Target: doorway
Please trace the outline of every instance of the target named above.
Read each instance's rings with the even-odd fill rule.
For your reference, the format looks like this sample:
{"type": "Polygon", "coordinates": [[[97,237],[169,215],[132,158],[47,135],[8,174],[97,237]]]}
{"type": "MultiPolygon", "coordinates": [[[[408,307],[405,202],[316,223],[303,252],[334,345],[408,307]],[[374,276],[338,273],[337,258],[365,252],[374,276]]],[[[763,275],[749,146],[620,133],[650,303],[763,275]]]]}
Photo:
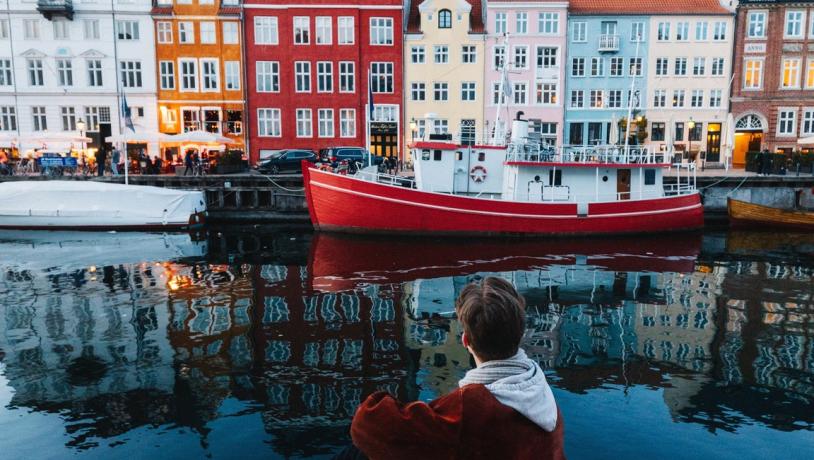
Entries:
{"type": "Polygon", "coordinates": [[[745,168],[746,162],[746,152],[758,152],[761,150],[763,134],[762,132],[738,132],[735,134],[735,138],[732,162],[733,162],[733,167],[740,168],[745,168]]]}
{"type": "Polygon", "coordinates": [[[371,122],[371,149],[374,155],[388,157],[397,157],[398,153],[398,125],[394,122],[371,122]]]}
{"type": "Polygon", "coordinates": [[[708,162],[719,162],[720,160],[721,127],[721,123],[709,123],[707,129],[706,151],[707,149],[706,160],[708,162]]]}
{"type": "Polygon", "coordinates": [[[631,173],[631,169],[618,169],[617,172],[617,193],[618,199],[623,200],[630,200],[631,173]]]}

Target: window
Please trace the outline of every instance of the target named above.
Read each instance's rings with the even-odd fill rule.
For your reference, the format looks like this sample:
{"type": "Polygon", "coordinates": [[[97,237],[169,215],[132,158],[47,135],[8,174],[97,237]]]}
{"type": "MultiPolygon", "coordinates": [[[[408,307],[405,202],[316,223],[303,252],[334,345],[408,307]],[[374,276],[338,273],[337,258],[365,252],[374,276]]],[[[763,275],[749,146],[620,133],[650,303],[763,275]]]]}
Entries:
{"type": "Polygon", "coordinates": [[[202,21],[199,23],[200,41],[201,44],[216,44],[216,33],[215,22],[209,21],[202,21]]]}
{"type": "Polygon", "coordinates": [[[657,28],[657,41],[668,41],[670,38],[670,23],[666,22],[659,22],[657,28]]]}
{"type": "Polygon", "coordinates": [[[766,38],[766,21],[767,13],[762,11],[751,11],[748,13],[747,28],[747,38],[766,38]]]}
{"type": "Polygon", "coordinates": [[[139,40],[139,25],[138,21],[132,20],[118,20],[116,23],[116,27],[117,39],[124,41],[139,40]]]}
{"type": "Polygon", "coordinates": [[[394,67],[392,62],[372,62],[371,65],[372,93],[393,93],[393,75],[394,67]]]}
{"type": "Polygon", "coordinates": [[[316,18],[316,44],[320,45],[327,45],[332,43],[332,17],[320,16],[316,18]]]}
{"type": "Polygon", "coordinates": [[[654,122],[651,129],[652,131],[652,141],[665,141],[665,123],[661,122],[654,122]]]}
{"type": "Polygon", "coordinates": [[[687,58],[676,58],[675,61],[674,74],[677,76],[682,76],[687,75],[687,58]]]}
{"type": "Polygon", "coordinates": [[[332,62],[317,62],[317,92],[324,93],[328,93],[333,92],[333,73],[332,62]]]}
{"type": "Polygon", "coordinates": [[[278,44],[278,17],[270,17],[258,16],[254,18],[254,43],[260,45],[274,45],[278,44]]]}
{"type": "Polygon", "coordinates": [[[181,80],[181,84],[180,91],[197,91],[198,86],[197,67],[197,61],[193,59],[181,59],[179,61],[181,80]]]}
{"type": "Polygon", "coordinates": [[[185,21],[183,22],[178,22],[179,43],[184,44],[191,44],[195,43],[194,32],[194,22],[185,21]]]}
{"type": "Polygon", "coordinates": [[[448,83],[441,82],[437,82],[433,84],[434,93],[433,100],[438,101],[448,101],[448,83]]]}
{"type": "Polygon", "coordinates": [[[340,137],[347,138],[351,138],[356,136],[356,113],[355,109],[340,109],[340,137]]]}
{"type": "Polygon", "coordinates": [[[24,39],[29,40],[34,40],[39,39],[40,35],[40,23],[39,19],[23,19],[24,31],[24,39]]]}
{"type": "Polygon", "coordinates": [[[311,109],[296,109],[296,137],[313,137],[312,128],[312,113],[311,109]]]}
{"type": "Polygon", "coordinates": [[[495,15],[495,34],[503,34],[507,32],[507,14],[504,12],[497,12],[495,15]]]}
{"type": "Polygon", "coordinates": [[[240,90],[240,61],[224,61],[225,79],[225,89],[232,91],[240,90]]]}
{"type": "Polygon", "coordinates": [[[607,108],[620,108],[622,105],[622,90],[608,90],[607,95],[607,108]]]}
{"type": "Polygon", "coordinates": [[[814,109],[805,109],[803,113],[803,125],[801,135],[810,135],[814,134],[814,109]]]}
{"type": "Polygon", "coordinates": [[[720,108],[722,105],[722,90],[718,89],[719,90],[710,90],[709,103],[710,107],[715,108],[720,108]]]}
{"type": "Polygon", "coordinates": [[[311,18],[307,17],[298,16],[293,18],[294,44],[310,44],[310,19],[311,18]]]}
{"type": "Polygon", "coordinates": [[[513,90],[512,94],[513,98],[513,103],[516,105],[526,105],[528,100],[527,95],[527,84],[524,82],[513,82],[513,90]]]}
{"type": "Polygon", "coordinates": [[[445,64],[449,62],[449,50],[447,45],[434,45],[434,63],[439,64],[445,64]]]}
{"type": "Polygon", "coordinates": [[[705,22],[697,22],[695,26],[695,41],[704,41],[708,40],[708,22],[705,22]]]}
{"type": "Polygon", "coordinates": [[[785,16],[784,38],[803,38],[803,26],[802,28],[804,11],[794,10],[787,10],[785,16]]]}
{"type": "Polygon", "coordinates": [[[394,43],[393,34],[393,18],[374,18],[376,17],[370,19],[370,45],[391,45],[394,43]]]}
{"type": "Polygon", "coordinates": [[[654,90],[654,94],[653,107],[656,108],[662,108],[666,107],[666,90],[662,89],[654,90]]]}
{"type": "Polygon", "coordinates": [[[703,106],[703,90],[693,90],[691,96],[691,107],[696,108],[704,107],[703,106]]]}
{"type": "Polygon", "coordinates": [[[629,103],[629,105],[635,108],[640,108],[641,106],[641,101],[639,96],[639,92],[640,91],[636,90],[632,93],[632,95],[630,90],[627,91],[627,96],[629,103]]]}
{"type": "Polygon", "coordinates": [[[591,76],[604,76],[604,67],[603,69],[604,59],[601,57],[593,57],[591,60],[591,76]]]}
{"type": "Polygon", "coordinates": [[[74,107],[69,107],[61,106],[60,110],[62,121],[62,131],[76,131],[76,112],[74,107]]]}
{"type": "Polygon", "coordinates": [[[468,64],[477,63],[476,45],[462,45],[462,62],[468,64]]]}
{"type": "Polygon", "coordinates": [[[536,51],[537,57],[536,59],[537,63],[537,68],[554,68],[558,67],[558,49],[554,47],[544,47],[538,46],[536,51]]]}
{"type": "Polygon", "coordinates": [[[161,21],[156,23],[157,42],[160,44],[169,44],[173,43],[173,31],[171,22],[161,21]]]}
{"type": "Polygon", "coordinates": [[[525,12],[517,12],[515,15],[516,24],[516,28],[515,33],[518,34],[528,34],[528,14],[525,12]]]}
{"type": "Polygon", "coordinates": [[[499,103],[504,104],[506,101],[506,91],[501,91],[501,84],[498,82],[492,82],[492,97],[491,102],[495,105],[499,103]]]}
{"type": "Polygon", "coordinates": [[[125,61],[120,61],[119,65],[121,76],[122,87],[127,88],[142,88],[142,67],[140,61],[130,60],[125,61]]]}
{"type": "Polygon", "coordinates": [[[668,71],[668,58],[661,57],[656,59],[656,66],[655,73],[659,76],[663,76],[667,75],[668,71]]]}
{"type": "Polygon", "coordinates": [[[783,58],[781,88],[785,89],[794,88],[800,88],[800,74],[801,58],[783,58]]]}
{"type": "Polygon", "coordinates": [[[572,29],[572,42],[587,42],[587,22],[573,22],[572,29]]]}
{"type": "Polygon", "coordinates": [[[56,40],[70,40],[70,22],[66,20],[53,20],[52,24],[53,28],[54,38],[56,40]]]}
{"type": "Polygon", "coordinates": [[[762,86],[762,73],[763,61],[758,59],[745,59],[744,64],[744,89],[760,89],[762,86]]]}
{"type": "Polygon", "coordinates": [[[337,18],[338,30],[338,45],[347,45],[354,44],[354,17],[346,17],[345,16],[337,18]]]}
{"type": "Polygon", "coordinates": [[[632,24],[630,40],[631,42],[644,41],[645,33],[645,26],[644,22],[633,22],[632,24]]]}
{"type": "Polygon", "coordinates": [[[43,61],[40,59],[28,59],[27,64],[29,79],[29,86],[43,86],[44,84],[43,61]]]}
{"type": "Polygon", "coordinates": [[[461,101],[476,101],[476,82],[466,81],[461,83],[461,101]]]}
{"type": "Polygon", "coordinates": [[[16,111],[14,106],[0,106],[0,131],[16,131],[17,127],[16,115],[16,111]]]}
{"type": "Polygon", "coordinates": [[[677,108],[684,107],[685,99],[685,90],[674,90],[673,92],[672,107],[677,108]]]}
{"type": "Polygon", "coordinates": [[[513,46],[513,68],[518,69],[524,69],[528,68],[528,46],[513,46]]]}
{"type": "Polygon", "coordinates": [[[262,137],[281,137],[281,113],[280,109],[266,108],[261,108],[257,110],[258,126],[258,135],[262,137]]]}
{"type": "Polygon", "coordinates": [[[99,87],[103,86],[102,71],[102,61],[95,59],[90,59],[86,61],[88,80],[88,87],[99,87]]]}
{"type": "Polygon", "coordinates": [[[100,39],[100,27],[98,19],[83,19],[83,36],[85,40],[96,40],[100,39]]]}
{"type": "Polygon", "coordinates": [[[426,84],[423,82],[412,82],[411,85],[411,100],[416,101],[422,101],[426,100],[426,84]]]}
{"type": "Polygon", "coordinates": [[[676,41],[687,41],[689,38],[689,22],[678,22],[676,25],[676,41]]]}
{"type": "Polygon", "coordinates": [[[64,87],[68,87],[73,86],[73,80],[72,61],[69,59],[57,59],[56,61],[58,81],[58,85],[64,87]]]}
{"type": "Polygon", "coordinates": [[[585,76],[585,57],[577,57],[573,58],[572,57],[571,74],[574,77],[581,77],[585,76]]]}
{"type": "Polygon", "coordinates": [[[222,22],[222,26],[223,44],[239,44],[238,22],[234,21],[228,21],[222,22]]]}
{"type": "Polygon", "coordinates": [[[11,64],[11,59],[0,59],[0,86],[9,86],[13,85],[13,76],[11,64]]]}
{"type": "Polygon", "coordinates": [[[182,109],[182,113],[183,131],[185,132],[199,130],[201,129],[200,110],[196,108],[197,109],[182,109]]]}
{"type": "Polygon", "coordinates": [[[695,57],[693,60],[693,76],[703,76],[705,72],[705,63],[706,59],[703,57],[695,57]]]}
{"type": "Polygon", "coordinates": [[[32,106],[33,130],[36,131],[47,131],[47,123],[46,108],[43,106],[32,106]]]}
{"type": "Polygon", "coordinates": [[[256,68],[256,80],[257,92],[280,92],[279,61],[257,61],[256,68]]]}
{"type": "Polygon", "coordinates": [[[310,62],[302,61],[297,61],[295,64],[295,91],[300,93],[311,92],[311,66],[310,62]]]}
{"type": "Polygon", "coordinates": [[[603,90],[590,90],[590,108],[603,108],[603,90]]]}
{"type": "Polygon", "coordinates": [[[333,109],[318,109],[318,137],[334,137],[334,113],[333,109]]]}
{"type": "Polygon", "coordinates": [[[793,136],[796,132],[796,111],[792,109],[779,108],[778,111],[778,120],[777,133],[778,135],[793,136]]]}
{"type": "Polygon", "coordinates": [[[559,13],[553,12],[542,12],[538,14],[538,33],[546,35],[557,35],[559,32],[559,13]]]}
{"type": "Polygon", "coordinates": [[[655,185],[656,183],[656,171],[653,169],[645,169],[644,172],[644,185],[655,185]]]}
{"type": "Polygon", "coordinates": [[[724,58],[712,58],[711,75],[714,76],[720,76],[724,74],[724,58]]]}
{"type": "Polygon", "coordinates": [[[355,62],[339,62],[339,82],[340,86],[339,91],[342,93],[351,93],[355,92],[355,62]]]}
{"type": "Polygon", "coordinates": [[[570,108],[584,108],[584,92],[581,90],[572,90],[570,97],[570,108]]]}
{"type": "Polygon", "coordinates": [[[537,82],[535,90],[535,101],[537,104],[548,105],[556,105],[558,101],[557,100],[557,84],[553,83],[545,83],[537,82]]]}
{"type": "Polygon", "coordinates": [[[160,89],[166,90],[170,90],[175,89],[175,78],[174,61],[159,61],[160,85],[160,89]]]}
{"type": "Polygon", "coordinates": [[[714,22],[713,37],[713,41],[726,41],[727,23],[718,21],[720,22],[714,22]]]}
{"type": "Polygon", "coordinates": [[[814,88],[814,59],[809,58],[807,62],[806,76],[805,77],[806,82],[805,84],[806,88],[814,88]]]}
{"type": "Polygon", "coordinates": [[[438,28],[443,29],[448,29],[452,27],[452,15],[450,10],[446,9],[441,9],[438,14],[438,28]]]}
{"type": "Polygon", "coordinates": [[[494,46],[494,53],[493,62],[495,70],[501,70],[505,62],[506,54],[506,46],[494,46]]]}
{"type": "Polygon", "coordinates": [[[643,76],[642,57],[637,57],[635,58],[629,58],[629,76],[643,76]]]}
{"type": "Polygon", "coordinates": [[[676,122],[674,126],[674,141],[684,141],[685,127],[685,126],[684,122],[676,122]]]}
{"type": "Polygon", "coordinates": [[[433,132],[436,134],[443,134],[448,133],[448,120],[444,119],[433,119],[433,132]]]}
{"type": "Polygon", "coordinates": [[[411,62],[415,64],[423,64],[425,61],[425,49],[423,45],[412,45],[411,48],[411,62]]]}
{"type": "Polygon", "coordinates": [[[624,63],[624,58],[620,57],[611,57],[610,60],[610,67],[609,71],[611,76],[623,76],[624,72],[623,73],[624,63]]]}

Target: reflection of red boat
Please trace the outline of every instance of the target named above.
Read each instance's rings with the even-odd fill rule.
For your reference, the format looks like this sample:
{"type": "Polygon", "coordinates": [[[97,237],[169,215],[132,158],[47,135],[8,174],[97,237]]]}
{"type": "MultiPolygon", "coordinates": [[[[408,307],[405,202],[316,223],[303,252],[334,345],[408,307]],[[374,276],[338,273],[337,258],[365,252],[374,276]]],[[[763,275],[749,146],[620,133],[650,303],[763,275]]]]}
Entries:
{"type": "Polygon", "coordinates": [[[578,239],[570,240],[559,239],[539,240],[485,239],[474,242],[470,239],[434,239],[366,237],[317,232],[314,237],[309,258],[309,270],[313,289],[327,291],[344,291],[366,284],[400,283],[414,280],[486,272],[526,270],[554,265],[593,265],[615,271],[689,272],[694,270],[695,262],[701,247],[701,234],[673,234],[668,244],[663,238],[649,237],[620,237],[591,240],[578,239]]]}

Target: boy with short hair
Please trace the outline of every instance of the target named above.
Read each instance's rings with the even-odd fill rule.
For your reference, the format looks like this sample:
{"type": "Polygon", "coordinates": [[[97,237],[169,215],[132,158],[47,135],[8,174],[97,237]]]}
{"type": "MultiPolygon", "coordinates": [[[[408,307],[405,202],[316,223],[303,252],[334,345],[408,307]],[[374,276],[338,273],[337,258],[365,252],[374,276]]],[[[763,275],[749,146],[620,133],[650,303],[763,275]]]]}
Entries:
{"type": "Polygon", "coordinates": [[[563,422],[550,388],[540,367],[519,348],[525,329],[525,302],[510,283],[500,278],[488,277],[478,284],[474,283],[464,288],[456,303],[456,312],[463,327],[462,342],[475,359],[477,367],[469,371],[459,383],[458,389],[429,403],[415,402],[405,405],[383,392],[373,393],[357,409],[351,429],[354,445],[372,459],[463,458],[563,459],[563,422]]]}

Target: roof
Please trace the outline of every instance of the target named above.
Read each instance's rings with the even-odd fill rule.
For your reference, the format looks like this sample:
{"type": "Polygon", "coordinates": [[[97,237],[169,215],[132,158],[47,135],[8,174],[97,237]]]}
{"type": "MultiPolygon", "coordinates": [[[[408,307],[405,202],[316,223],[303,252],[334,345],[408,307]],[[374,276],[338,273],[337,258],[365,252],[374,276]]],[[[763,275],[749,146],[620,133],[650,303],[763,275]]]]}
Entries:
{"type": "MultiPolygon", "coordinates": [[[[470,18],[470,33],[485,33],[485,28],[483,18],[483,3],[487,0],[464,0],[471,5],[470,18]]],[[[421,33],[421,18],[418,6],[426,0],[410,0],[410,5],[409,16],[407,26],[407,33],[421,33]]]]}
{"type": "Polygon", "coordinates": [[[719,0],[672,0],[664,1],[642,0],[570,0],[569,13],[575,15],[605,14],[618,15],[699,15],[703,14],[728,15],[733,13],[720,5],[719,0]]]}

